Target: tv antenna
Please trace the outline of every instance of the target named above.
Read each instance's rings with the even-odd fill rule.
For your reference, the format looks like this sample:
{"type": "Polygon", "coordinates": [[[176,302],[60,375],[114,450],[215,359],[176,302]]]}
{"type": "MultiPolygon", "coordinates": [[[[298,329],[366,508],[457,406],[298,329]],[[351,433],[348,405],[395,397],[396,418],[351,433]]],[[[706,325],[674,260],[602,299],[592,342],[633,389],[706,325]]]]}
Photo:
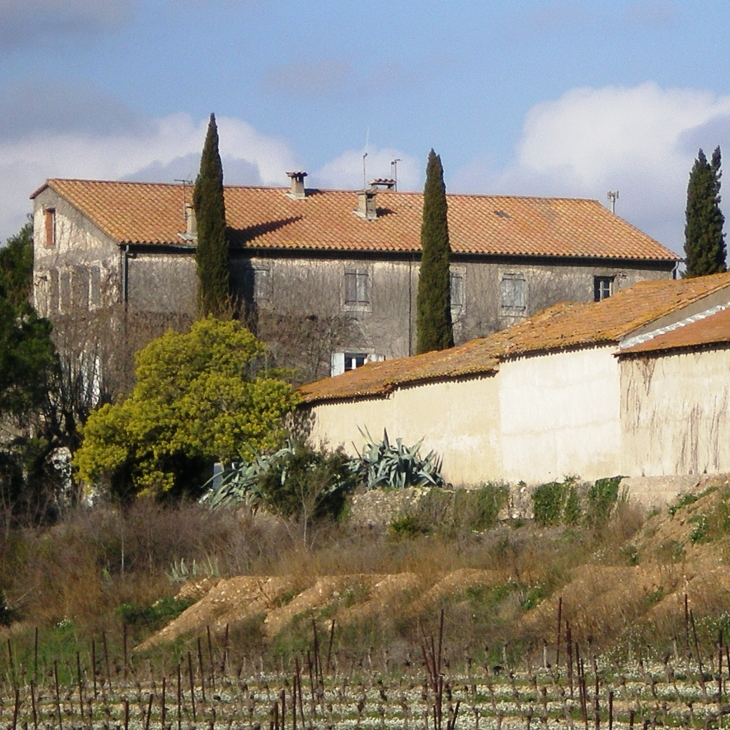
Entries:
{"type": "Polygon", "coordinates": [[[181,183],[183,191],[183,206],[185,206],[187,201],[186,200],[186,192],[187,186],[193,184],[193,180],[183,179],[174,179],[174,182],[181,183]]]}
{"type": "Polygon", "coordinates": [[[369,153],[369,127],[367,127],[366,134],[366,138],[365,151],[362,157],[363,171],[363,189],[366,189],[367,185],[366,164],[366,159],[369,153]]]}
{"type": "Polygon", "coordinates": [[[611,213],[615,214],[615,210],[616,202],[619,198],[619,189],[614,191],[607,191],[607,198],[610,202],[611,213]]]}
{"type": "Polygon", "coordinates": [[[397,168],[398,162],[402,161],[399,157],[391,161],[391,177],[394,181],[394,191],[397,191],[397,168]]]}

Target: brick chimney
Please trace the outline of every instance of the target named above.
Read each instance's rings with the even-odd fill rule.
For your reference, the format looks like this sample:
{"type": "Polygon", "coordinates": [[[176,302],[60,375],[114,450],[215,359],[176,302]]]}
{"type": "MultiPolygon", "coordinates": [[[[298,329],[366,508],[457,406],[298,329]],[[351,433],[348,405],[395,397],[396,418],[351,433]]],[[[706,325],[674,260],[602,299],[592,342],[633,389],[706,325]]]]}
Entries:
{"type": "Polygon", "coordinates": [[[197,222],[194,207],[192,203],[185,203],[184,207],[185,229],[185,233],[178,233],[177,236],[187,243],[195,242],[197,239],[197,222]]]}
{"type": "Polygon", "coordinates": [[[186,235],[192,239],[197,237],[197,222],[194,207],[191,203],[186,203],[185,208],[186,231],[186,235]]]}
{"type": "Polygon", "coordinates": [[[367,220],[373,220],[377,219],[376,196],[377,190],[373,188],[371,188],[358,191],[358,208],[354,211],[356,215],[367,220]]]}
{"type": "Polygon", "coordinates": [[[304,184],[304,179],[307,175],[307,173],[303,171],[291,171],[286,173],[290,178],[290,191],[286,194],[291,198],[296,200],[307,199],[306,190],[304,184]]]}

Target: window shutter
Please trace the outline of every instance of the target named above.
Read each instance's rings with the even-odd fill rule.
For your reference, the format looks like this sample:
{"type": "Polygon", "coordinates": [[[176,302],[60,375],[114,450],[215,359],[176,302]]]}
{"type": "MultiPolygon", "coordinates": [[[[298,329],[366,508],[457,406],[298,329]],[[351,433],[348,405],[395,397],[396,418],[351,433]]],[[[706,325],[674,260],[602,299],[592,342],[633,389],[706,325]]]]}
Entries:
{"type": "Polygon", "coordinates": [[[463,276],[457,272],[452,272],[450,276],[451,294],[451,308],[459,308],[463,306],[463,276]]]}
{"type": "Polygon", "coordinates": [[[526,281],[522,276],[506,274],[500,282],[501,304],[503,309],[524,311],[526,308],[526,281]]]}
{"type": "Polygon", "coordinates": [[[337,353],[332,353],[331,358],[331,375],[334,376],[341,374],[345,372],[345,352],[339,352],[337,353]]]}
{"type": "Polygon", "coordinates": [[[357,279],[357,272],[353,271],[345,273],[345,302],[348,304],[356,304],[358,300],[357,297],[357,288],[358,284],[357,279]]]}

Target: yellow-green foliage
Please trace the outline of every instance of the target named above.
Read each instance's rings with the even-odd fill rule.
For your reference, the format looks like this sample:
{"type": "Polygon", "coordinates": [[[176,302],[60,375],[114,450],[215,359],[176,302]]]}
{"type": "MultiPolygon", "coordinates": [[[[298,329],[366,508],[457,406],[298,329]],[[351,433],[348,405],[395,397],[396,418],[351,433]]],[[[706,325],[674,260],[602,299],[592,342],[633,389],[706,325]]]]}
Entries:
{"type": "Polygon", "coordinates": [[[103,476],[129,475],[135,493],[167,491],[177,486],[175,477],[186,460],[229,462],[238,459],[252,459],[254,452],[278,447],[283,437],[282,416],[293,408],[297,397],[290,385],[277,378],[247,375],[249,363],[263,353],[264,345],[239,323],[209,318],[196,321],[187,335],[171,331],[153,341],[137,354],[136,385],[130,396],[122,403],[104,406],[91,415],[84,429],[84,442],[74,461],[81,479],[91,484],[103,476]]]}

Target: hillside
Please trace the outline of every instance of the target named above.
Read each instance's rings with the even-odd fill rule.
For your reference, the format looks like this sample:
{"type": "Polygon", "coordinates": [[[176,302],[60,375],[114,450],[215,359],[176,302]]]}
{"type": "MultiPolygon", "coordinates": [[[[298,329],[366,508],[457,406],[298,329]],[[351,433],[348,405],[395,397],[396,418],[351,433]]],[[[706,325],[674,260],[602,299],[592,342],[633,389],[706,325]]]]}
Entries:
{"type": "Polygon", "coordinates": [[[588,642],[603,650],[631,651],[648,643],[663,651],[686,632],[685,600],[701,641],[713,642],[719,628],[730,630],[730,617],[725,608],[730,597],[730,574],[726,569],[730,528],[730,484],[725,477],[703,478],[695,488],[668,507],[641,519],[630,503],[618,503],[609,523],[594,531],[573,527],[540,528],[535,525],[506,522],[471,539],[459,538],[447,550],[434,535],[391,542],[389,561],[379,556],[380,563],[399,564],[398,571],[348,571],[352,561],[344,544],[337,572],[321,572],[332,559],[313,561],[287,573],[285,563],[278,562],[277,573],[208,579],[183,585],[178,598],[196,601],[186,611],[137,647],[141,651],[206,632],[206,628],[219,635],[245,627],[248,637],[282,652],[311,634],[312,621],[324,631],[331,630],[354,651],[369,643],[387,643],[396,651],[408,652],[418,637],[418,624],[431,621],[444,607],[451,636],[461,645],[491,646],[493,651],[517,650],[553,642],[560,610],[562,622],[569,622],[575,642],[588,642]]]}

